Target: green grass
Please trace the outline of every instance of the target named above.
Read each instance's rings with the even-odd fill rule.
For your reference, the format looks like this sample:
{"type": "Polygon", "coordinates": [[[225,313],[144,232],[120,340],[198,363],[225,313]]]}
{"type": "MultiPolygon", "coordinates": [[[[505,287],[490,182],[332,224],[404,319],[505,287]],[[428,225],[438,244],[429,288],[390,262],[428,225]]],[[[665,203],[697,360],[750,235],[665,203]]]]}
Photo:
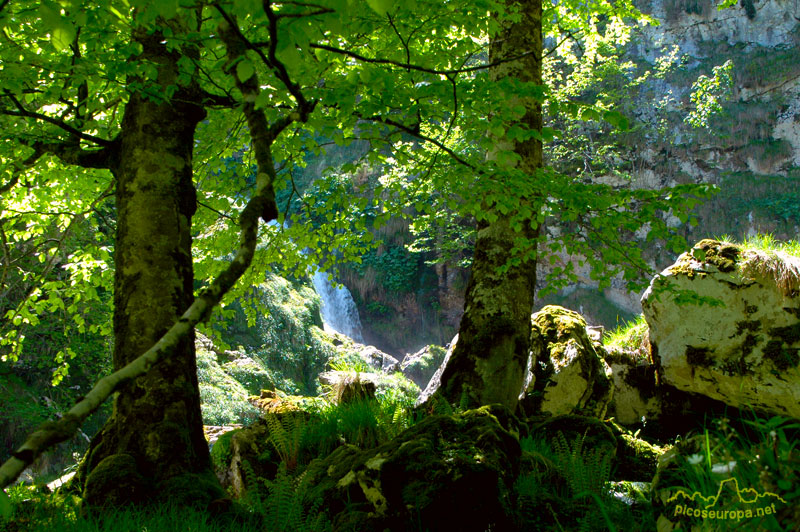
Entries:
{"type": "Polygon", "coordinates": [[[204,510],[187,507],[161,506],[121,508],[83,516],[79,513],[79,497],[45,493],[35,488],[22,485],[17,485],[9,489],[9,495],[14,506],[14,513],[10,521],[4,521],[0,517],[0,532],[136,532],[140,531],[153,532],[221,532],[233,530],[244,532],[263,531],[261,519],[246,507],[236,506],[234,510],[215,517],[204,510]]]}
{"type": "Polygon", "coordinates": [[[742,251],[742,260],[738,263],[742,274],[749,277],[772,279],[783,293],[789,297],[800,293],[800,241],[784,241],[776,240],[770,233],[756,236],[738,243],[726,236],[718,239],[723,242],[739,246],[742,251]]]}
{"type": "Polygon", "coordinates": [[[603,344],[608,348],[616,348],[627,352],[631,352],[635,354],[637,358],[648,358],[649,346],[648,333],[649,329],[642,313],[634,319],[622,325],[611,331],[606,332],[603,338],[603,344]]]}
{"type": "MultiPolygon", "coordinates": [[[[778,531],[793,529],[800,514],[800,461],[800,422],[778,416],[767,418],[752,413],[742,419],[733,420],[722,417],[709,421],[701,432],[687,438],[680,455],[672,468],[665,486],[659,488],[682,488],[688,493],[699,493],[704,496],[716,495],[722,482],[730,478],[735,479],[740,490],[753,490],[760,494],[770,493],[781,497],[776,502],[779,514],[744,520],[736,524],[740,529],[778,531]]],[[[735,499],[724,503],[736,505],[735,499]]],[[[692,523],[690,518],[684,524],[692,523]]]]}

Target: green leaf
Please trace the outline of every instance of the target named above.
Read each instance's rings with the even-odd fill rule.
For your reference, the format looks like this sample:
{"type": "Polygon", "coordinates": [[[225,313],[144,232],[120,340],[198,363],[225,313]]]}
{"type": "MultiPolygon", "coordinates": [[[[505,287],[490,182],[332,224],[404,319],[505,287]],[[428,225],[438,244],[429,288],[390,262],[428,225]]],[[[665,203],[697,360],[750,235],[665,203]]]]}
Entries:
{"type": "Polygon", "coordinates": [[[381,16],[385,16],[389,10],[393,7],[393,0],[366,0],[368,4],[377,14],[381,16]]]}
{"type": "Polygon", "coordinates": [[[57,51],[62,51],[68,48],[74,40],[76,35],[76,30],[72,25],[66,22],[62,21],[52,30],[51,37],[51,42],[57,51]]]}
{"type": "Polygon", "coordinates": [[[0,516],[5,520],[10,519],[13,512],[13,507],[10,499],[4,490],[0,490],[0,516]]]}
{"type": "Polygon", "coordinates": [[[176,16],[178,8],[178,0],[157,0],[159,1],[154,3],[159,16],[165,19],[170,19],[176,16]]]}
{"type": "Polygon", "coordinates": [[[255,73],[255,69],[252,63],[248,59],[243,59],[237,64],[236,69],[236,74],[238,78],[241,82],[245,82],[255,73]]]}

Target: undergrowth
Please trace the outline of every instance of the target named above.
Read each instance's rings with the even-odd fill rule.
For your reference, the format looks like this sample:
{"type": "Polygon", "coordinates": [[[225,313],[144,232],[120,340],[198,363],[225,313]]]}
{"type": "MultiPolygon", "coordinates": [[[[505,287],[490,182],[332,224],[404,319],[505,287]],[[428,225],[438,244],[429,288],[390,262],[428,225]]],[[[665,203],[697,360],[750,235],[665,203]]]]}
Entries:
{"type": "MultiPolygon", "coordinates": [[[[15,508],[11,521],[0,520],[0,532],[40,531],[77,532],[108,532],[122,530],[155,532],[179,530],[214,532],[226,530],[299,532],[332,530],[333,515],[329,515],[321,500],[315,500],[303,469],[312,459],[325,456],[344,442],[366,448],[387,442],[415,422],[405,405],[386,401],[370,400],[341,405],[317,402],[312,412],[290,412],[267,422],[270,428],[269,447],[274,450],[279,461],[277,473],[273,478],[260,478],[247,461],[241,465],[248,483],[245,497],[233,503],[233,509],[221,515],[193,509],[164,506],[112,510],[101,515],[80,516],[77,497],[19,485],[8,490],[15,508]]],[[[661,514],[672,517],[672,507],[656,503],[657,492],[651,496],[648,486],[641,489],[624,482],[613,483],[613,446],[594,445],[586,433],[568,436],[560,432],[550,437],[533,435],[520,439],[524,467],[515,482],[511,499],[518,530],[552,532],[653,531],[661,514]]],[[[721,416],[708,422],[700,432],[677,441],[676,449],[681,449],[681,441],[693,438],[699,443],[677,461],[667,485],[706,495],[715,494],[723,478],[736,477],[739,486],[780,496],[780,512],[767,518],[720,525],[708,530],[790,530],[800,519],[800,422],[776,416],[769,418],[752,415],[734,422],[721,416]]],[[[681,525],[698,524],[688,520],[681,525]]]]}
{"type": "MultiPolygon", "coordinates": [[[[774,502],[777,513],[736,520],[735,525],[727,529],[723,524],[718,530],[741,529],[775,531],[793,530],[800,520],[800,422],[780,416],[766,418],[754,414],[736,421],[721,416],[706,424],[702,431],[686,438],[685,451],[677,457],[665,488],[683,491],[688,494],[698,493],[705,497],[719,495],[720,499],[714,502],[714,508],[746,510],[774,502]],[[733,483],[734,489],[721,491],[722,482],[733,483]],[[759,498],[755,504],[744,501],[755,495],[759,498]]],[[[701,524],[700,519],[685,515],[681,520],[691,525],[701,524]]]]}

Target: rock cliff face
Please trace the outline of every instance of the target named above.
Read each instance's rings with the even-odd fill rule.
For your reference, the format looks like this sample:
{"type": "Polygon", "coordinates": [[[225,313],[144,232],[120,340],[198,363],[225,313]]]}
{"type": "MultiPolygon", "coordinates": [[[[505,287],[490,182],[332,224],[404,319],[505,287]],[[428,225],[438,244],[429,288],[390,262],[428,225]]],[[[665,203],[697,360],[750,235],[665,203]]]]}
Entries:
{"type": "MultiPolygon", "coordinates": [[[[794,0],[746,0],[729,9],[718,10],[712,0],[640,0],[639,8],[662,23],[637,29],[622,59],[631,60],[637,69],[654,68],[661,62],[673,62],[673,68],[661,79],[653,78],[632,95],[635,109],[632,118],[632,131],[621,142],[631,148],[621,150],[630,168],[630,181],[603,175],[596,179],[617,187],[652,188],[691,183],[709,183],[719,186],[719,193],[697,209],[699,224],[694,228],[675,219],[667,221],[690,241],[724,233],[739,239],[760,232],[770,232],[780,238],[796,238],[800,224],[800,4],[794,0]],[[713,68],[731,62],[731,87],[721,98],[721,109],[708,119],[708,129],[695,128],[684,120],[695,108],[691,99],[692,85],[701,75],[712,76],[713,68]]],[[[580,298],[547,300],[577,308],[583,304],[588,321],[613,325],[614,314],[640,313],[639,294],[629,292],[620,279],[604,292],[607,306],[615,310],[603,316],[589,290],[580,298]]],[[[650,263],[656,271],[676,258],[668,250],[635,241],[630,244],[647,246],[650,263]]],[[[592,287],[597,285],[576,262],[580,286],[592,287]]],[[[540,278],[549,270],[542,268],[540,278]]],[[[562,262],[573,260],[562,256],[562,262]]]]}

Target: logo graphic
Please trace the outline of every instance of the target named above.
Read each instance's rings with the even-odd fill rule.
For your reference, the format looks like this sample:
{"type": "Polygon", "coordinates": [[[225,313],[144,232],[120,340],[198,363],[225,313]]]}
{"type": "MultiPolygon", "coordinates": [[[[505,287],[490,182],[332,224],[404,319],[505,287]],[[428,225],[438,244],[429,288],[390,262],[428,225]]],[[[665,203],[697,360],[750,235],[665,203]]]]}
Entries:
{"type": "Polygon", "coordinates": [[[715,495],[705,496],[698,492],[689,493],[683,489],[679,490],[665,502],[669,503],[677,503],[673,516],[685,516],[706,519],[739,520],[776,514],[776,504],[781,503],[786,504],[785,500],[775,493],[767,492],[761,493],[752,488],[740,489],[737,478],[730,478],[721,482],[715,495]],[[721,508],[724,506],[735,506],[735,508],[721,508]]]}

